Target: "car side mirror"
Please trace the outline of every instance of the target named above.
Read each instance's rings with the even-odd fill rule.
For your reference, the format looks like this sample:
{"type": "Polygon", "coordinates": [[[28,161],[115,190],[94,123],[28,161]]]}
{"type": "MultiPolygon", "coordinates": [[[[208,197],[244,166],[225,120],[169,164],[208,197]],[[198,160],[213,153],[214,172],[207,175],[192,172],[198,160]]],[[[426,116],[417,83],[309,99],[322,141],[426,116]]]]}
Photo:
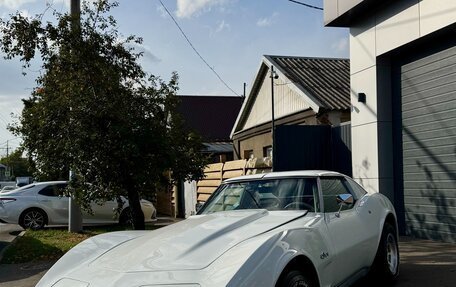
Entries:
{"type": "Polygon", "coordinates": [[[349,194],[339,194],[337,197],[337,202],[339,205],[340,206],[338,211],[335,215],[336,217],[340,217],[340,213],[343,206],[353,205],[354,201],[353,195],[349,194]]]}
{"type": "Polygon", "coordinates": [[[337,196],[337,200],[338,204],[345,205],[350,205],[354,203],[354,199],[352,195],[350,194],[340,194],[337,196]]]}

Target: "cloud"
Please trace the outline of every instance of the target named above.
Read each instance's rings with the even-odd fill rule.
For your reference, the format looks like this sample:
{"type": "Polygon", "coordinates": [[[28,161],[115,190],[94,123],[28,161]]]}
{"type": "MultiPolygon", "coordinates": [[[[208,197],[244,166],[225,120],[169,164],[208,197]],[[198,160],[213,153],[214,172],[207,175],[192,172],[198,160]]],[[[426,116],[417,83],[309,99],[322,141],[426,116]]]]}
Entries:
{"type": "Polygon", "coordinates": [[[25,17],[23,18],[28,18],[29,20],[33,18],[29,11],[27,10],[20,10],[19,12],[21,16],[25,17]]]}
{"type": "Polygon", "coordinates": [[[226,29],[227,30],[228,30],[232,27],[227,23],[224,21],[226,20],[221,20],[223,21],[220,21],[215,31],[217,33],[222,31],[226,29]]]}
{"type": "MultiPolygon", "coordinates": [[[[7,129],[7,126],[17,121],[17,116],[19,116],[23,107],[22,103],[21,98],[26,98],[29,96],[25,94],[21,96],[14,96],[10,95],[0,94],[0,142],[3,142],[7,140],[12,139],[16,137],[7,129]]],[[[9,147],[13,150],[17,147],[20,142],[18,141],[11,141],[9,147]]],[[[0,148],[0,157],[6,153],[6,150],[0,148]]]]}
{"type": "Polygon", "coordinates": [[[135,52],[139,52],[143,53],[143,59],[154,63],[158,63],[161,62],[161,59],[156,56],[152,51],[152,50],[149,46],[141,44],[135,43],[129,43],[128,46],[130,46],[134,48],[135,50],[135,52]]]}
{"type": "Polygon", "coordinates": [[[257,23],[255,24],[259,27],[266,27],[270,26],[274,23],[275,19],[278,15],[278,14],[279,13],[275,12],[269,17],[267,17],[258,19],[257,23]]]}
{"type": "Polygon", "coordinates": [[[5,7],[12,10],[18,9],[20,7],[25,4],[30,3],[36,2],[38,0],[0,0],[0,7],[5,7]]]}
{"type": "Polygon", "coordinates": [[[199,13],[210,11],[212,7],[216,6],[220,6],[228,2],[228,0],[177,0],[177,9],[176,13],[177,17],[182,18],[190,18],[191,16],[201,14],[199,13]]]}
{"type": "Polygon", "coordinates": [[[338,52],[343,52],[347,51],[349,45],[348,38],[345,37],[340,39],[339,40],[331,45],[332,49],[338,52]]]}
{"type": "Polygon", "coordinates": [[[164,6],[159,5],[158,4],[156,9],[158,13],[159,13],[162,18],[164,18],[168,17],[168,15],[166,11],[163,7],[164,6]]]}

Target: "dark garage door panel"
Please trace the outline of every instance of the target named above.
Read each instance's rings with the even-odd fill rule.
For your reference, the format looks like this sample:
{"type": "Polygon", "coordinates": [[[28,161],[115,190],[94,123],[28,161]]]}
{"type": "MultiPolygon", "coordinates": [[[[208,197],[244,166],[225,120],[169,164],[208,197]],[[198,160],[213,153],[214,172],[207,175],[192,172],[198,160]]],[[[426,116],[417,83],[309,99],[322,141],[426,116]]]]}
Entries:
{"type": "Polygon", "coordinates": [[[403,179],[406,232],[410,235],[427,238],[456,242],[456,46],[440,52],[401,66],[402,122],[403,179]]]}
{"type": "Polygon", "coordinates": [[[456,118],[449,119],[448,117],[437,122],[427,122],[420,124],[415,124],[412,122],[407,125],[409,131],[415,133],[420,132],[437,130],[441,128],[442,126],[447,127],[452,125],[452,123],[456,121],[456,118]]]}

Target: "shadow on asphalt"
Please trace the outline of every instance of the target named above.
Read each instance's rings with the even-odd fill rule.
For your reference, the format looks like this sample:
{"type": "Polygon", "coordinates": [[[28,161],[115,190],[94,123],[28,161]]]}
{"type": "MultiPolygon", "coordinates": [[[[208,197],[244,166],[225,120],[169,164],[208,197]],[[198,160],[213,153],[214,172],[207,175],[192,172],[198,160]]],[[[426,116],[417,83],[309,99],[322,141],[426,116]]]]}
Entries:
{"type": "Polygon", "coordinates": [[[426,287],[430,286],[447,287],[451,287],[456,286],[456,244],[448,243],[443,243],[424,240],[412,240],[408,238],[402,238],[399,245],[401,259],[399,276],[396,281],[388,285],[382,284],[369,277],[364,278],[351,287],[426,287]]]}
{"type": "Polygon", "coordinates": [[[10,235],[14,236],[18,236],[22,231],[13,231],[9,233],[10,235]]]}
{"type": "MultiPolygon", "coordinates": [[[[48,270],[56,261],[43,261],[41,262],[28,263],[14,264],[4,264],[0,265],[0,283],[5,283],[12,282],[25,279],[30,278],[43,272],[48,270]]],[[[30,286],[34,286],[41,276],[45,274],[41,274],[36,280],[35,284],[30,284],[30,286]]],[[[4,284],[0,284],[2,286],[4,284]]]]}

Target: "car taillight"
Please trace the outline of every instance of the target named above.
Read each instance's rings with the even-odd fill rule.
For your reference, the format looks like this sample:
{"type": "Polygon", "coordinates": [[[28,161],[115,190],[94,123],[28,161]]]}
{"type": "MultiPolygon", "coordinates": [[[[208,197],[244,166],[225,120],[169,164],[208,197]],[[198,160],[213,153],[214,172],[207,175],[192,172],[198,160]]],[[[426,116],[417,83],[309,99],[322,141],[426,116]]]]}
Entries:
{"type": "Polygon", "coordinates": [[[16,199],[14,198],[0,198],[0,202],[4,204],[16,201],[16,199]]]}

